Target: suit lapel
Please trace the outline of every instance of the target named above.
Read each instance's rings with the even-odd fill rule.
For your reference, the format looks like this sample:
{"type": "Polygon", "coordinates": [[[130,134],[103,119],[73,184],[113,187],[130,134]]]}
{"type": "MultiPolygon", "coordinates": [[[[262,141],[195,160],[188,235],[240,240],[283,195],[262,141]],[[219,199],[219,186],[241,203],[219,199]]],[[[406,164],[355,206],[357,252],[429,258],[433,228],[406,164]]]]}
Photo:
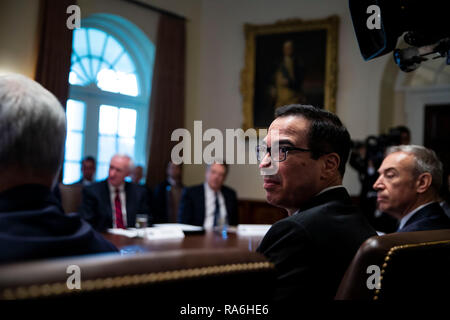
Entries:
{"type": "Polygon", "coordinates": [[[205,214],[206,209],[205,204],[205,187],[203,183],[202,186],[200,189],[199,195],[200,203],[199,201],[200,206],[200,210],[201,216],[199,214],[199,221],[203,226],[203,223],[205,219],[206,213],[205,214]]]}
{"type": "Polygon", "coordinates": [[[109,188],[107,181],[108,180],[103,180],[103,185],[101,189],[101,200],[102,204],[106,210],[105,210],[107,225],[112,228],[113,219],[112,221],[112,213],[113,215],[111,204],[111,200],[109,188]]]}
{"type": "Polygon", "coordinates": [[[135,213],[136,215],[135,205],[137,205],[135,197],[135,190],[133,190],[133,185],[127,182],[125,182],[126,207],[127,215],[127,223],[128,227],[134,227],[136,220],[136,218],[135,213]]]}

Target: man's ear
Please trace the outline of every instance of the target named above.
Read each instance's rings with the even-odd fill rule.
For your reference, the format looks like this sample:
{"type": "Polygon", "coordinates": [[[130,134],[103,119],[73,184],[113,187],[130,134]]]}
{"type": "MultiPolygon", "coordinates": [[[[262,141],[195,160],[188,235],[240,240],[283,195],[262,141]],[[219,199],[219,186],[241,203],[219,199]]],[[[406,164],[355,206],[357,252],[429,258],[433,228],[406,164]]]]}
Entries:
{"type": "Polygon", "coordinates": [[[432,182],[432,176],[430,173],[426,172],[421,174],[420,174],[418,178],[416,180],[416,191],[419,193],[423,193],[427,191],[430,187],[432,182]]]}
{"type": "Polygon", "coordinates": [[[323,173],[328,177],[334,174],[338,170],[340,163],[340,158],[338,154],[336,153],[330,153],[322,156],[323,158],[323,173]]]}

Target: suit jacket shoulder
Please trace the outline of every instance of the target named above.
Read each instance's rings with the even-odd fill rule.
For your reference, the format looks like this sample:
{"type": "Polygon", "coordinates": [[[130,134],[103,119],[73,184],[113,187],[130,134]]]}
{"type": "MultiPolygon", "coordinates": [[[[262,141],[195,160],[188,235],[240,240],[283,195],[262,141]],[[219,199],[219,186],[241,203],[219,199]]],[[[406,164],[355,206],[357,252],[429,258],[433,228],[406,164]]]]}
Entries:
{"type": "Polygon", "coordinates": [[[408,220],[403,228],[398,231],[403,232],[422,231],[429,230],[450,229],[450,219],[437,201],[424,207],[418,211],[408,220]]]}
{"type": "Polygon", "coordinates": [[[368,238],[376,234],[362,215],[351,203],[350,197],[343,187],[330,190],[314,198],[297,213],[274,224],[263,239],[260,246],[257,250],[262,253],[275,264],[278,276],[278,282],[275,299],[281,302],[288,303],[303,298],[308,300],[315,299],[332,299],[343,276],[354,255],[362,243],[368,238]]]}

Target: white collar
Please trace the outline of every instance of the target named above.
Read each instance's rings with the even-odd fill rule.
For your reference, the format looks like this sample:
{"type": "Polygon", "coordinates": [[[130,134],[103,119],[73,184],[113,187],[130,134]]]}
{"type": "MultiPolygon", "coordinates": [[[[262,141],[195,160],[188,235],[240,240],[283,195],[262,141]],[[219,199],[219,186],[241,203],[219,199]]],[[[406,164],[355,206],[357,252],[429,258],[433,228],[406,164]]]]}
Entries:
{"type": "Polygon", "coordinates": [[[117,188],[118,190],[119,188],[119,192],[124,192],[125,187],[125,183],[123,183],[117,187],[116,187],[112,185],[108,182],[108,186],[110,191],[110,193],[115,193],[117,188]]]}

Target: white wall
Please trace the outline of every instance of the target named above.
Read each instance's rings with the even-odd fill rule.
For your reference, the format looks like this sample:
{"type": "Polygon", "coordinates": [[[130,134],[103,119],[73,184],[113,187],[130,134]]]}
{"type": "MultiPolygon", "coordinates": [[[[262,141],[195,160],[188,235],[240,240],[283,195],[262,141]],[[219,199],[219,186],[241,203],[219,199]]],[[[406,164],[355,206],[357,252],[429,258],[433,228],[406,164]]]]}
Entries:
{"type": "MultiPolygon", "coordinates": [[[[322,18],[335,14],[340,16],[339,44],[338,57],[339,64],[337,106],[337,113],[346,125],[354,138],[363,139],[370,133],[377,133],[379,84],[386,57],[370,62],[364,62],[360,54],[353,29],[346,0],[323,0],[319,1],[301,0],[283,0],[279,1],[261,0],[204,0],[202,7],[202,20],[200,32],[200,64],[196,80],[192,79],[192,74],[187,78],[198,82],[198,104],[187,103],[186,126],[191,129],[193,120],[203,120],[203,128],[240,128],[243,122],[242,109],[242,98],[239,90],[240,82],[240,73],[244,65],[245,43],[243,28],[244,23],[261,24],[273,23],[279,20],[291,18],[311,19],[322,18]]],[[[239,198],[264,199],[264,192],[256,166],[247,166],[233,165],[227,183],[238,190],[239,198]]],[[[185,179],[187,184],[199,183],[203,178],[203,167],[196,165],[186,166],[185,179]]],[[[359,184],[355,172],[348,168],[348,175],[344,182],[352,194],[359,193],[359,184]]]]}
{"type": "MultiPolygon", "coordinates": [[[[378,133],[379,102],[380,80],[386,61],[392,59],[390,55],[367,62],[363,61],[356,41],[348,8],[348,0],[166,0],[142,0],[147,3],[187,17],[186,110],[185,126],[192,130],[194,120],[203,120],[203,128],[217,128],[223,130],[227,128],[240,128],[243,122],[242,109],[242,99],[239,88],[240,84],[240,73],[244,65],[245,43],[243,27],[244,23],[265,24],[291,18],[311,19],[322,18],[335,14],[340,17],[338,60],[338,78],[337,113],[347,126],[353,138],[362,140],[369,134],[378,133]]],[[[36,32],[38,9],[36,0],[2,1],[0,13],[0,71],[11,70],[33,76],[37,43],[36,32]]],[[[236,189],[240,198],[257,199],[265,199],[260,177],[256,166],[233,165],[226,183],[236,189]]],[[[145,8],[135,15],[122,8],[131,4],[115,0],[108,6],[145,30],[150,21],[146,22],[145,8]]],[[[204,165],[185,165],[184,181],[188,185],[202,182],[204,178],[204,165]]],[[[355,172],[349,167],[344,182],[352,194],[359,193],[359,185],[355,172]]],[[[80,0],[84,13],[95,12],[107,2],[103,0],[90,1],[80,0]]]]}
{"type": "Polygon", "coordinates": [[[0,74],[12,72],[19,73],[34,78],[38,51],[38,23],[39,1],[19,0],[1,0],[0,5],[0,74]]]}

